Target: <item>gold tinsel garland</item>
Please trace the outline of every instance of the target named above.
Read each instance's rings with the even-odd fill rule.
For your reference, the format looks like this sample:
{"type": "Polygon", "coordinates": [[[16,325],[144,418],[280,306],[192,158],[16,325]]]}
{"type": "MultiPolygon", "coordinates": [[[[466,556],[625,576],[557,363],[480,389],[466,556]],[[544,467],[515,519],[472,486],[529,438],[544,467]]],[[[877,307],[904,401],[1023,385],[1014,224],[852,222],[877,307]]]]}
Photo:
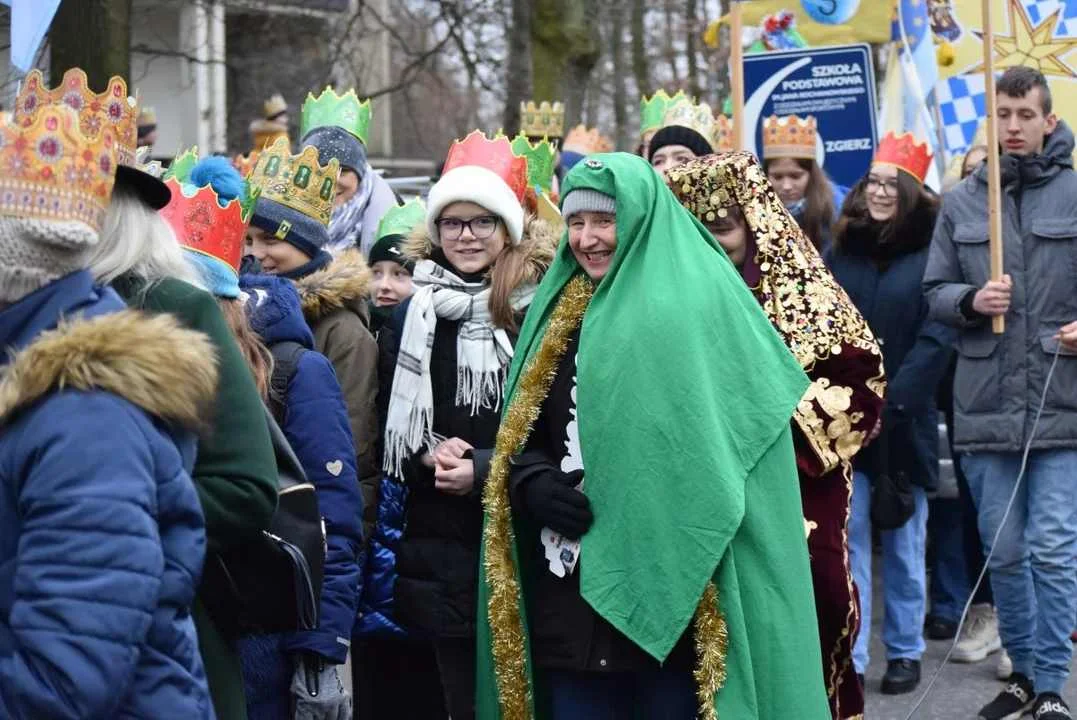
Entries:
{"type": "MultiPolygon", "coordinates": [[[[593,292],[593,284],[579,275],[565,286],[535,357],[525,369],[499,429],[490,470],[483,494],[483,505],[488,519],[483,531],[484,567],[490,592],[487,610],[491,632],[493,656],[501,716],[508,720],[530,720],[532,701],[527,665],[524,622],[514,551],[515,542],[508,492],[510,458],[522,449],[528,439],[552,384],[573,332],[579,327],[593,292]]],[[[727,624],[718,607],[718,590],[713,582],[708,581],[694,618],[697,665],[694,671],[701,717],[705,720],[717,720],[715,696],[726,681],[727,624]]]]}
{"type": "Polygon", "coordinates": [[[513,720],[529,720],[531,716],[531,691],[528,679],[524,623],[521,613],[520,591],[514,556],[514,536],[508,492],[510,460],[525,444],[551,386],[572,334],[579,325],[593,293],[593,284],[587,279],[579,275],[566,285],[554,310],[537,354],[524,371],[499,429],[493,458],[483,494],[483,504],[488,519],[483,531],[484,565],[490,592],[488,611],[501,717],[513,720]]]}

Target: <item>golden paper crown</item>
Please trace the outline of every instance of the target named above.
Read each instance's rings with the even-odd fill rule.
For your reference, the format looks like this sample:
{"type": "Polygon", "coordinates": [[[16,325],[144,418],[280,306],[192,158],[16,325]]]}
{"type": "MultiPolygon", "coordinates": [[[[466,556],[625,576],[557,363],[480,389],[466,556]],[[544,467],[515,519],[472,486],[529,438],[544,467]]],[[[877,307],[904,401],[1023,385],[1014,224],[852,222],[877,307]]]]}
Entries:
{"type": "Polygon", "coordinates": [[[117,75],[111,78],[105,91],[99,94],[93,92],[88,86],[88,80],[84,71],[78,68],[71,68],[65,72],[60,86],[50,90],[40,70],[34,69],[27,75],[17,96],[15,115],[16,121],[25,126],[33,124],[42,108],[63,103],[72,108],[78,114],[80,130],[88,138],[96,140],[105,129],[111,130],[115,140],[117,161],[121,164],[130,166],[134,164],[137,144],[137,120],[139,113],[136,101],[128,96],[126,82],[117,75]]]}
{"type": "Polygon", "coordinates": [[[928,172],[933,156],[929,151],[926,143],[917,143],[912,133],[908,132],[896,137],[893,132],[889,132],[879,144],[873,162],[891,165],[911,175],[922,184],[928,172]]]}
{"type": "Polygon", "coordinates": [[[288,105],[281,94],[276,93],[264,102],[263,107],[264,118],[268,120],[288,110],[288,105]]]}
{"type": "Polygon", "coordinates": [[[526,136],[539,138],[544,137],[553,139],[564,137],[564,106],[559,102],[550,103],[544,100],[540,105],[536,105],[533,100],[526,103],[521,103],[520,109],[521,121],[520,133],[526,136]]]}
{"type": "Polygon", "coordinates": [[[790,158],[797,159],[814,160],[816,156],[817,134],[817,125],[815,116],[808,116],[803,119],[794,115],[780,118],[774,115],[763,120],[763,159],[790,158]]]}
{"type": "Polygon", "coordinates": [[[715,140],[715,118],[710,107],[707,103],[697,103],[685,98],[675,102],[667,108],[663,121],[662,127],[677,126],[684,127],[694,131],[706,140],[713,147],[715,140]]]}
{"type": "Polygon", "coordinates": [[[597,128],[587,128],[584,124],[579,124],[570,131],[563,141],[562,150],[576,152],[583,155],[612,152],[614,148],[611,140],[601,134],[597,128]]]}
{"type": "Polygon", "coordinates": [[[62,104],[44,106],[37,109],[32,121],[0,127],[0,214],[51,221],[72,221],[84,223],[96,231],[102,225],[115,180],[117,142],[111,128],[105,126],[92,136],[86,136],[80,129],[80,118],[73,109],[62,104]]]}
{"type": "Polygon", "coordinates": [[[735,152],[736,150],[734,141],[733,124],[731,119],[725,115],[719,115],[714,118],[714,128],[711,143],[715,152],[720,153],[735,152]]]}
{"type": "Polygon", "coordinates": [[[287,139],[279,138],[261,152],[256,165],[249,178],[250,184],[259,189],[261,198],[274,201],[328,226],[335,197],[335,188],[340,170],[339,160],[333,158],[325,167],[319,164],[318,151],[314,146],[306,145],[298,155],[292,155],[287,139]]]}

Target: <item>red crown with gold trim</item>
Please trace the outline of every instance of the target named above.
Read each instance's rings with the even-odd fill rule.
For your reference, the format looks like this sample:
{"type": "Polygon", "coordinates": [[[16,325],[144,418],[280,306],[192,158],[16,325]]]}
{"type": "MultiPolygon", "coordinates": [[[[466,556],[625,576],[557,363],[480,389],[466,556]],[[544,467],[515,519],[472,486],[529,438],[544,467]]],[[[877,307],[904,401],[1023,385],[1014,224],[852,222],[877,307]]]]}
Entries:
{"type": "Polygon", "coordinates": [[[91,140],[99,137],[103,130],[108,129],[115,138],[117,161],[121,164],[131,166],[135,165],[135,153],[137,145],[137,122],[139,114],[137,102],[128,96],[127,84],[121,77],[115,76],[111,78],[105,91],[99,94],[90,89],[86,73],[79,68],[71,68],[65,72],[60,86],[50,90],[40,70],[32,70],[26,77],[17,96],[15,108],[15,121],[24,126],[32,125],[42,109],[49,106],[64,104],[76,111],[81,133],[91,140]]]}
{"type": "Polygon", "coordinates": [[[817,136],[817,125],[815,116],[808,116],[803,119],[794,115],[779,118],[776,114],[763,120],[763,159],[787,158],[813,160],[816,156],[817,136]]]}
{"type": "Polygon", "coordinates": [[[911,132],[898,136],[891,132],[883,138],[878,147],[873,162],[892,165],[911,175],[922,184],[927,176],[933,157],[926,143],[917,143],[911,132]]]}
{"type": "Polygon", "coordinates": [[[597,128],[587,128],[584,124],[579,124],[570,131],[563,142],[562,149],[566,151],[576,152],[582,155],[586,155],[612,152],[614,148],[611,140],[601,134],[597,128]]]}
{"type": "Polygon", "coordinates": [[[735,152],[733,134],[733,124],[731,119],[725,115],[717,115],[714,120],[711,142],[715,152],[720,153],[735,152]]]}
{"type": "Polygon", "coordinates": [[[499,176],[514,193],[519,201],[523,203],[528,182],[527,177],[527,160],[513,152],[509,139],[502,135],[490,140],[481,130],[474,130],[462,140],[455,141],[449,150],[443,169],[443,175],[460,166],[478,166],[490,170],[499,176]]]}
{"type": "MultiPolygon", "coordinates": [[[[173,161],[172,168],[180,168],[178,173],[168,177],[165,181],[171,192],[171,199],[168,205],[158,212],[173,229],[180,244],[194,251],[219,259],[238,272],[240,264],[249,215],[240,199],[236,198],[228,202],[222,207],[218,194],[211,185],[195,188],[186,182],[191,169],[198,162],[197,149],[191,149],[173,161]]],[[[253,202],[248,202],[248,209],[253,208],[253,202]]]]}
{"type": "Polygon", "coordinates": [[[32,121],[19,124],[14,123],[0,128],[0,214],[41,220],[82,222],[95,230],[100,230],[110,200],[115,179],[117,142],[110,128],[104,128],[91,138],[80,132],[78,115],[64,104],[40,107],[32,121]]]}

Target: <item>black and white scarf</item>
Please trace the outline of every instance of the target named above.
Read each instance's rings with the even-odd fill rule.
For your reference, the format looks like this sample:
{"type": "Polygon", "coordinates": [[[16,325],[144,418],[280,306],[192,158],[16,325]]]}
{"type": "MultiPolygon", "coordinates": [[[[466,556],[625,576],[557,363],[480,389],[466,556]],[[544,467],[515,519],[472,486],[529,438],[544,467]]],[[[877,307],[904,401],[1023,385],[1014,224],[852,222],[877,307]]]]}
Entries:
{"type": "MultiPolygon", "coordinates": [[[[403,329],[392,387],[386,428],[384,469],[395,476],[400,477],[404,458],[422,449],[431,449],[437,443],[432,430],[433,414],[433,398],[430,366],[437,319],[461,321],[457,339],[457,388],[455,402],[458,407],[467,407],[473,416],[481,409],[499,409],[506,373],[513,356],[513,348],[506,330],[494,326],[489,307],[490,287],[488,282],[466,282],[432,260],[423,260],[414,267],[413,282],[419,288],[412,297],[403,329]]],[[[527,285],[514,292],[511,301],[514,310],[526,309],[534,295],[535,285],[527,285]]]]}

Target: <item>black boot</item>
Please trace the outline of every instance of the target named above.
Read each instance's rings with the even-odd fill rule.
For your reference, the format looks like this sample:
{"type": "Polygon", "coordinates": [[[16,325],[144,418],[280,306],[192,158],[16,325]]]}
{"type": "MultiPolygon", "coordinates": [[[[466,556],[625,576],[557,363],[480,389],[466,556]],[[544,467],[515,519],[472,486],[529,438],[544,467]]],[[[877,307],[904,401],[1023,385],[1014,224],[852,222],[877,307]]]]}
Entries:
{"type": "Polygon", "coordinates": [[[884,694],[896,695],[910,692],[916,688],[920,682],[921,670],[920,661],[908,659],[896,659],[888,662],[887,670],[882,680],[881,691],[884,694]]]}

